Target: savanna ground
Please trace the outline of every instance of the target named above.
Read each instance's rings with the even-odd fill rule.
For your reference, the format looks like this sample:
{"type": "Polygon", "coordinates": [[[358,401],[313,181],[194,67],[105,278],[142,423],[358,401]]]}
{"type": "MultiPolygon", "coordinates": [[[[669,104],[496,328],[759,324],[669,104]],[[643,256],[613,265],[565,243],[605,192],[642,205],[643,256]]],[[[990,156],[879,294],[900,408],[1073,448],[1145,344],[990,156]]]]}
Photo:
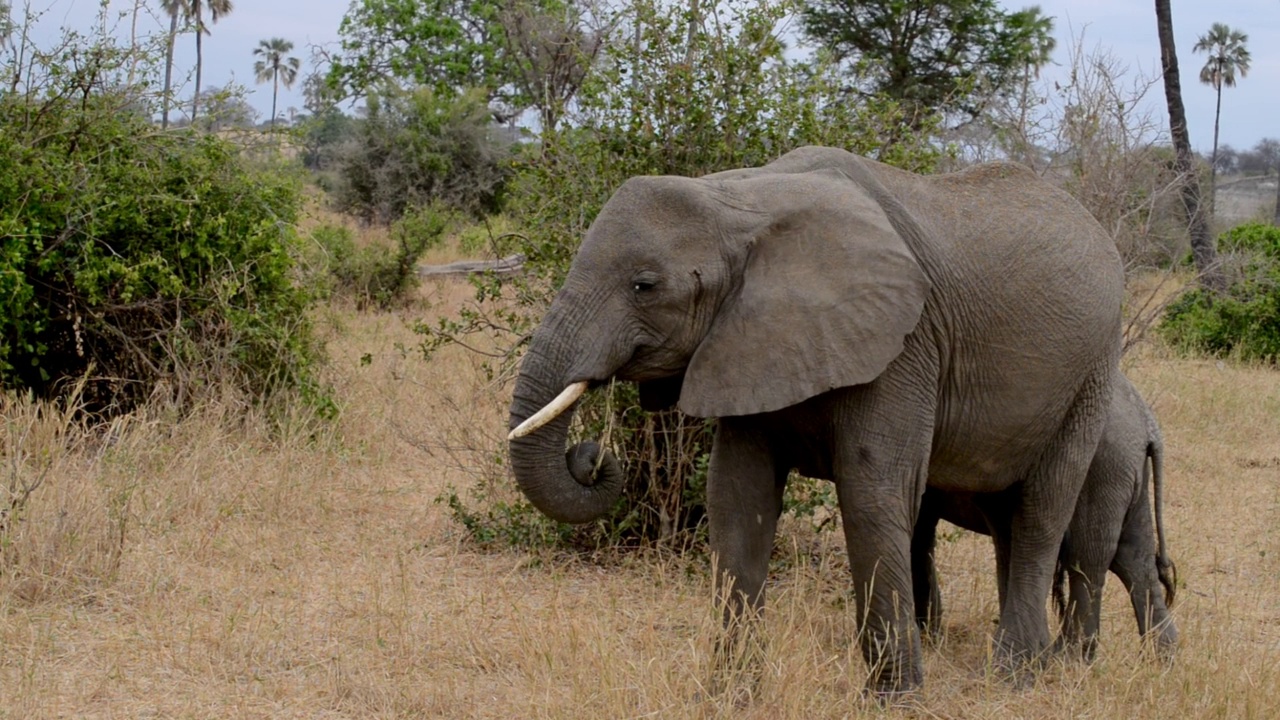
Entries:
{"type": "MultiPolygon", "coordinates": [[[[1127,598],[1113,576],[1107,586],[1102,648],[1095,664],[1053,663],[1029,689],[1015,689],[985,673],[987,642],[997,611],[989,540],[944,528],[940,552],[947,631],[940,645],[926,649],[926,686],[915,708],[882,710],[859,696],[866,672],[854,641],[850,586],[839,531],[816,532],[809,519],[784,522],[768,592],[768,661],[760,697],[748,709],[699,698],[717,622],[705,561],[658,551],[588,557],[475,547],[436,498],[474,486],[484,448],[498,448],[506,423],[504,391],[487,386],[474,358],[455,348],[428,364],[414,354],[413,321],[449,312],[471,293],[462,281],[447,279],[424,285],[418,303],[400,312],[367,314],[339,304],[316,312],[333,359],[331,375],[345,410],[334,425],[268,431],[269,421],[236,397],[217,399],[183,420],[158,404],[103,431],[84,433],[51,409],[9,400],[1,406],[3,481],[43,476],[24,517],[11,523],[0,583],[0,718],[362,718],[903,717],[992,718],[1271,718],[1280,716],[1280,380],[1275,370],[1175,358],[1153,340],[1127,354],[1124,364],[1161,419],[1167,442],[1166,522],[1181,584],[1175,614],[1183,640],[1176,662],[1167,667],[1141,649],[1127,598]]],[[[454,259],[440,250],[428,262],[454,259]]]]}

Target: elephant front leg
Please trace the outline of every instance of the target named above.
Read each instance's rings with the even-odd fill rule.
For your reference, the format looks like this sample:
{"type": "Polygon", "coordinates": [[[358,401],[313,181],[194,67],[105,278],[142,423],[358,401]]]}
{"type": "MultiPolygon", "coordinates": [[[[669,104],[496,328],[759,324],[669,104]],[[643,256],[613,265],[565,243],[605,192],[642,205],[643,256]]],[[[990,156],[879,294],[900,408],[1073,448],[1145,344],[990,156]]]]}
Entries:
{"type": "MultiPolygon", "coordinates": [[[[1095,657],[1098,643],[1103,593],[1107,570],[1112,561],[1120,536],[1120,520],[1115,511],[1120,501],[1107,493],[1109,477],[1104,466],[1099,466],[1097,460],[1077,501],[1075,515],[1061,546],[1059,558],[1068,578],[1069,595],[1060,642],[1062,648],[1075,648],[1082,659],[1091,663],[1095,657]]],[[[1122,471],[1119,476],[1127,481],[1122,471]]]]}
{"type": "Polygon", "coordinates": [[[1069,591],[1060,644],[1062,649],[1076,648],[1081,658],[1090,663],[1095,658],[1098,641],[1103,590],[1105,580],[1105,569],[1100,570],[1093,566],[1085,566],[1069,554],[1066,563],[1069,591]]]}
{"type": "MultiPolygon", "coordinates": [[[[863,656],[869,668],[868,689],[881,696],[917,690],[923,683],[922,651],[913,598],[911,549],[915,494],[898,483],[886,488],[881,481],[885,476],[865,466],[859,478],[837,480],[837,487],[855,592],[859,639],[863,656]]],[[[922,488],[924,471],[922,462],[916,481],[922,488]]]]}
{"type": "Polygon", "coordinates": [[[924,635],[935,640],[940,639],[942,626],[941,622],[942,606],[939,583],[934,556],[936,545],[937,525],[940,519],[935,503],[931,502],[930,495],[926,492],[913,531],[911,545],[911,568],[915,615],[917,626],[924,635]]]}
{"type": "Polygon", "coordinates": [[[713,691],[718,694],[726,690],[735,678],[743,678],[750,693],[758,683],[762,666],[761,645],[756,625],[764,603],[764,588],[778,520],[787,471],[776,467],[769,447],[763,436],[749,422],[736,418],[720,419],[712,451],[707,490],[707,506],[710,544],[713,554],[714,581],[717,599],[723,606],[724,631],[717,640],[713,663],[713,691]]]}

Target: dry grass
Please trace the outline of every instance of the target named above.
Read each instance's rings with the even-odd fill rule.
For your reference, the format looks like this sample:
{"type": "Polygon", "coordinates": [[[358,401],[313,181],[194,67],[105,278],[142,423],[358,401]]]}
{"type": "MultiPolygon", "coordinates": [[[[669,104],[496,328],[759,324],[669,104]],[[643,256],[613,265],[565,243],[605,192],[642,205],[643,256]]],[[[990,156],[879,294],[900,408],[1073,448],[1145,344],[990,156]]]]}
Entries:
{"type": "MultiPolygon", "coordinates": [[[[422,288],[431,308],[375,316],[329,308],[320,318],[331,338],[335,382],[346,407],[338,426],[316,438],[307,425],[274,437],[263,420],[230,398],[178,422],[159,407],[89,436],[50,409],[12,402],[3,406],[3,483],[45,475],[23,518],[8,531],[0,577],[0,718],[293,717],[605,718],[656,717],[841,718],[883,713],[859,698],[865,670],[852,640],[847,574],[837,532],[818,535],[798,521],[785,524],[769,592],[768,663],[760,698],[746,710],[697,699],[716,625],[705,568],[697,562],[648,552],[601,563],[518,552],[480,553],[467,543],[436,499],[449,485],[467,486],[480,462],[461,449],[497,439],[505,425],[505,399],[484,387],[473,360],[455,352],[428,364],[396,348],[415,343],[406,321],[455,306],[469,291],[448,280],[422,288]]],[[[927,684],[917,707],[883,714],[923,718],[1178,717],[1271,718],[1280,713],[1280,376],[1271,370],[1172,359],[1149,347],[1126,357],[1127,368],[1163,421],[1168,445],[1167,522],[1183,585],[1175,612],[1184,639],[1178,660],[1168,669],[1142,653],[1120,583],[1109,582],[1100,657],[1094,665],[1053,665],[1028,690],[1016,690],[984,675],[986,642],[997,609],[988,540],[958,533],[941,547],[947,638],[926,653],[927,684]]]]}

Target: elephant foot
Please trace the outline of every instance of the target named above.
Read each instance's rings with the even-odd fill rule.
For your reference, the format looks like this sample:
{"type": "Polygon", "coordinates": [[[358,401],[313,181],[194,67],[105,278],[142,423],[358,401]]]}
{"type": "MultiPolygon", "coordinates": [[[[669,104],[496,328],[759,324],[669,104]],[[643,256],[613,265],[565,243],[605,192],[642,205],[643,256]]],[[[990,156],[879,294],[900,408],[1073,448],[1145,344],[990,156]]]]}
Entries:
{"type": "Polygon", "coordinates": [[[1153,642],[1157,656],[1165,665],[1172,665],[1175,659],[1178,643],[1178,633],[1171,621],[1165,621],[1154,633],[1153,642]]]}
{"type": "Polygon", "coordinates": [[[894,703],[915,697],[923,686],[923,668],[920,662],[902,662],[898,668],[891,669],[885,668],[869,677],[863,695],[875,698],[882,703],[894,703]]]}
{"type": "Polygon", "coordinates": [[[736,708],[750,705],[754,698],[759,697],[764,675],[765,651],[758,634],[748,623],[747,627],[729,628],[717,642],[713,653],[710,681],[707,685],[707,695],[721,701],[730,701],[736,708]]]}
{"type": "Polygon", "coordinates": [[[740,710],[745,710],[753,704],[758,696],[758,686],[735,683],[696,691],[690,698],[690,705],[700,705],[706,703],[713,703],[740,710]]]}
{"type": "Polygon", "coordinates": [[[1031,688],[1039,672],[1044,669],[1046,662],[1055,652],[1054,647],[1046,647],[1036,650],[1029,650],[1017,647],[1011,644],[997,641],[993,649],[992,668],[995,676],[1021,690],[1031,688]]]}
{"type": "Polygon", "coordinates": [[[920,709],[922,705],[922,691],[920,687],[907,690],[877,690],[869,686],[863,689],[863,697],[871,700],[879,707],[886,710],[907,710],[920,709]]]}
{"type": "Polygon", "coordinates": [[[1097,637],[1087,638],[1082,640],[1059,636],[1045,653],[1046,659],[1079,660],[1091,665],[1096,657],[1098,642],[1097,637]]]}

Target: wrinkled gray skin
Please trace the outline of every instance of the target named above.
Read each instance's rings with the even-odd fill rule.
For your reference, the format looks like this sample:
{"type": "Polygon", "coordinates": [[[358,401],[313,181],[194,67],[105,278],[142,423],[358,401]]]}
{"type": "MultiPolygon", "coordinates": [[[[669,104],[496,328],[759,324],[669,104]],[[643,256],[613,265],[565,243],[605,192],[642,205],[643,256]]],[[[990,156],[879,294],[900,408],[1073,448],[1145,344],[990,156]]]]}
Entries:
{"type": "MultiPolygon", "coordinates": [[[[1176,573],[1165,546],[1162,507],[1163,471],[1163,439],[1154,414],[1128,379],[1119,374],[1106,427],[1081,490],[1070,526],[1060,549],[1055,596],[1064,621],[1059,643],[1063,647],[1076,647],[1086,660],[1092,660],[1096,652],[1103,586],[1108,568],[1119,577],[1129,593],[1141,636],[1152,637],[1161,656],[1171,657],[1177,643],[1177,631],[1169,612],[1176,590],[1176,573]],[[1148,492],[1148,479],[1154,487],[1155,527],[1148,492]],[[1069,600],[1061,595],[1063,580],[1069,580],[1069,600]]],[[[1000,599],[1005,602],[1011,508],[1003,497],[953,493],[931,489],[925,492],[913,539],[912,556],[917,624],[930,635],[939,632],[942,608],[933,556],[937,521],[941,518],[968,530],[992,536],[996,550],[1000,599]]]]}
{"type": "MultiPolygon", "coordinates": [[[[913,619],[910,557],[911,536],[925,484],[947,490],[994,492],[1015,487],[1007,595],[994,642],[1003,664],[1013,671],[1049,647],[1046,607],[1056,555],[1105,421],[1118,360],[1123,271],[1113,242],[1077,201],[1019,166],[998,163],[931,178],[911,174],[832,148],[807,147],[762,166],[699,177],[636,177],[623,184],[592,223],[561,290],[530,341],[514,393],[509,426],[514,428],[574,381],[636,380],[645,407],[677,406],[689,415],[719,418],[707,487],[710,544],[718,565],[716,585],[728,598],[724,647],[733,648],[738,622],[759,612],[787,471],[834,480],[841,512],[871,689],[882,694],[915,689],[923,680],[919,632],[913,619]]],[[[581,524],[605,514],[619,497],[622,475],[614,457],[591,442],[565,450],[570,410],[540,430],[510,442],[511,467],[521,489],[536,507],[554,519],[581,524]]]]}

